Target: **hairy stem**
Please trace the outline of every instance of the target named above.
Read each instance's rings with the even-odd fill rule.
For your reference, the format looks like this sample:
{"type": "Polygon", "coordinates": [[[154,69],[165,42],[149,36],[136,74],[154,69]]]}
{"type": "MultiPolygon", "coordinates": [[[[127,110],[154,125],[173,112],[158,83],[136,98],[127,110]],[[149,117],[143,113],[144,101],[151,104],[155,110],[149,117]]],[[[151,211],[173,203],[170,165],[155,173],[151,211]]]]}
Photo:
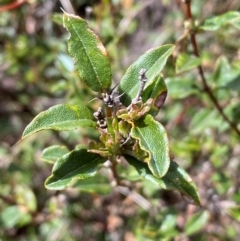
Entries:
{"type": "MultiPolygon", "coordinates": [[[[230,126],[240,137],[240,131],[235,123],[231,121],[228,117],[224,112],[223,109],[218,102],[217,98],[214,95],[206,80],[202,66],[201,64],[198,68],[199,75],[202,82],[204,88],[203,91],[207,94],[214,105],[222,117],[230,126]]],[[[197,44],[196,39],[195,32],[191,30],[190,31],[190,38],[193,49],[195,56],[199,57],[199,53],[197,44]]],[[[193,20],[193,18],[191,10],[191,0],[182,0],[186,7],[186,16],[187,20],[192,22],[193,20]]]]}

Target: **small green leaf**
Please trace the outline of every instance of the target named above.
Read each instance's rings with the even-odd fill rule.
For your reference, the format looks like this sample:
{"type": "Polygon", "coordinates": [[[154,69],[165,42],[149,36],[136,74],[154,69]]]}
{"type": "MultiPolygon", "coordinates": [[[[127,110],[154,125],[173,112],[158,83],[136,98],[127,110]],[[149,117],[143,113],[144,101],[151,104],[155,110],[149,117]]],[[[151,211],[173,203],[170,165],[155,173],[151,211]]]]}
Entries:
{"type": "Polygon", "coordinates": [[[184,233],[189,236],[201,230],[207,224],[209,217],[209,212],[207,211],[202,211],[195,214],[189,219],[187,221],[186,225],[184,229],[184,233]]]}
{"type": "Polygon", "coordinates": [[[3,225],[4,227],[8,228],[12,228],[16,226],[20,227],[30,223],[32,222],[32,218],[30,214],[28,213],[26,209],[25,210],[19,206],[15,205],[5,208],[1,213],[0,216],[0,221],[3,225]]]}
{"type": "Polygon", "coordinates": [[[73,188],[76,188],[80,190],[81,191],[91,193],[104,195],[108,194],[112,191],[113,187],[109,181],[109,180],[107,177],[100,174],[96,174],[95,176],[89,179],[84,179],[79,180],[74,184],[73,188]]]}
{"type": "Polygon", "coordinates": [[[156,76],[153,82],[145,88],[142,95],[142,99],[144,103],[149,99],[152,98],[153,100],[153,104],[149,113],[154,116],[159,112],[159,110],[164,103],[167,96],[167,87],[162,76],[161,75],[157,75],[159,76],[156,76]]]}
{"type": "Polygon", "coordinates": [[[144,178],[154,183],[160,187],[167,190],[175,190],[179,191],[182,195],[186,196],[193,200],[196,205],[200,205],[200,201],[198,192],[196,187],[189,175],[180,167],[179,167],[177,163],[173,161],[170,162],[170,166],[168,171],[165,176],[160,179],[161,178],[156,178],[151,172],[146,164],[129,155],[124,155],[124,156],[129,163],[133,166],[134,166],[138,173],[144,178]]]}
{"type": "Polygon", "coordinates": [[[56,145],[54,145],[44,149],[42,153],[41,159],[47,162],[52,163],[53,163],[58,159],[69,152],[69,150],[64,146],[56,145]]]}
{"type": "Polygon", "coordinates": [[[79,17],[64,12],[63,18],[64,26],[69,31],[70,35],[68,42],[68,49],[69,53],[74,60],[77,69],[81,79],[83,81],[93,90],[98,92],[102,92],[110,88],[112,79],[111,69],[109,60],[107,54],[106,50],[99,38],[88,28],[86,21],[79,17]]]}
{"type": "Polygon", "coordinates": [[[199,29],[207,31],[214,31],[218,30],[228,24],[230,24],[236,27],[237,28],[239,28],[240,24],[240,12],[236,11],[229,11],[221,15],[208,18],[203,23],[199,28],[199,29]]]}
{"type": "Polygon", "coordinates": [[[240,91],[240,73],[238,76],[228,83],[227,84],[225,87],[228,89],[235,91],[240,91]]]}
{"type": "Polygon", "coordinates": [[[168,95],[173,98],[177,99],[181,99],[186,98],[186,97],[191,95],[195,95],[199,94],[199,91],[194,84],[192,79],[185,76],[184,77],[174,76],[176,77],[171,77],[166,79],[166,84],[168,88],[168,95]]]}
{"type": "Polygon", "coordinates": [[[142,69],[146,69],[147,70],[146,75],[148,79],[145,88],[152,84],[152,83],[157,75],[158,76],[164,67],[168,58],[172,53],[175,47],[171,44],[167,44],[156,48],[154,48],[148,51],[144,54],[135,62],[130,66],[121,80],[119,87],[119,92],[124,94],[121,98],[122,103],[126,106],[130,104],[132,99],[135,98],[139,88],[139,78],[138,80],[140,70],[142,69]]]}
{"type": "Polygon", "coordinates": [[[188,71],[197,67],[200,65],[201,65],[201,58],[193,56],[188,55],[190,54],[183,53],[181,54],[179,54],[179,55],[176,62],[176,73],[178,74],[183,72],[188,71]]]}
{"type": "Polygon", "coordinates": [[[46,188],[56,190],[61,190],[67,187],[71,183],[74,178],[81,179],[86,179],[92,177],[97,173],[98,165],[106,161],[106,159],[96,154],[87,152],[87,149],[78,149],[80,150],[75,150],[65,155],[59,159],[57,161],[53,166],[52,175],[48,177],[45,183],[46,188]]]}
{"type": "Polygon", "coordinates": [[[67,130],[71,130],[76,129],[82,127],[96,127],[96,123],[91,119],[93,119],[91,111],[87,107],[79,105],[60,104],[52,107],[47,110],[42,112],[35,117],[29,125],[25,129],[21,139],[23,139],[39,131],[49,129],[60,131],[67,130]]]}
{"type": "Polygon", "coordinates": [[[165,129],[159,122],[155,121],[151,115],[146,115],[146,116],[138,120],[134,123],[136,125],[132,129],[130,135],[139,141],[140,148],[149,153],[149,160],[147,161],[149,168],[153,174],[155,176],[159,178],[163,177],[166,173],[169,167],[170,163],[169,151],[168,142],[168,138],[165,129]]]}
{"type": "Polygon", "coordinates": [[[35,195],[32,189],[30,189],[30,187],[26,185],[18,185],[18,184],[14,186],[13,191],[14,196],[13,194],[14,199],[17,204],[22,205],[26,207],[28,211],[33,212],[35,212],[37,208],[37,200],[35,195]]]}
{"type": "Polygon", "coordinates": [[[235,90],[239,90],[239,83],[238,85],[236,84],[240,82],[239,81],[240,72],[239,69],[232,65],[229,61],[225,56],[222,56],[217,59],[214,72],[212,76],[213,84],[217,87],[221,87],[225,88],[225,87],[229,88],[229,86],[236,87],[236,88],[237,89],[233,88],[235,90]]]}

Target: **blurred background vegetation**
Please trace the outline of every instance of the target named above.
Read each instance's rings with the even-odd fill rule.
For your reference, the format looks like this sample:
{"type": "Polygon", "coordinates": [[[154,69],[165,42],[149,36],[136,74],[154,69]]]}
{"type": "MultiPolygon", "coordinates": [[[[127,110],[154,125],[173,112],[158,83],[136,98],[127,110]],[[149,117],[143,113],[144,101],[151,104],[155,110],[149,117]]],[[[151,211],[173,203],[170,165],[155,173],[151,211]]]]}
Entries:
{"type": "MultiPolygon", "coordinates": [[[[130,167],[119,168],[119,172],[134,184],[133,189],[129,190],[122,187],[112,188],[111,179],[107,169],[92,179],[77,182],[65,191],[49,191],[44,188],[44,180],[50,175],[52,166],[40,159],[42,150],[49,145],[56,144],[64,145],[71,149],[81,141],[86,142],[87,130],[57,133],[48,131],[35,135],[16,146],[12,147],[20,138],[25,126],[40,112],[58,103],[88,103],[94,96],[79,79],[74,69],[73,63],[67,52],[67,31],[62,27],[61,8],[70,13],[74,13],[88,20],[90,26],[100,37],[107,49],[112,65],[114,83],[118,83],[128,66],[147,50],[165,43],[175,43],[184,32],[184,15],[180,0],[155,0],[139,1],[127,0],[75,1],[39,0],[19,1],[1,0],[0,5],[0,175],[0,240],[6,241],[45,240],[58,241],[73,240],[146,241],[150,240],[199,241],[223,241],[240,240],[240,148],[239,137],[222,118],[203,90],[197,70],[175,72],[175,62],[178,55],[184,53],[192,54],[191,45],[184,41],[177,47],[164,72],[168,89],[168,98],[157,119],[168,129],[171,151],[176,161],[188,171],[198,187],[202,202],[202,207],[191,205],[176,192],[160,190],[147,181],[138,181],[130,167]]],[[[240,19],[235,27],[225,26],[213,32],[202,32],[197,35],[202,64],[208,82],[224,111],[233,122],[239,123],[240,117],[240,19]]],[[[238,0],[192,0],[193,15],[200,23],[206,18],[225,13],[231,10],[240,11],[240,4],[238,0]]],[[[96,110],[98,102],[90,102],[91,107],[96,110]]],[[[96,133],[90,133],[94,139],[96,133]]]]}

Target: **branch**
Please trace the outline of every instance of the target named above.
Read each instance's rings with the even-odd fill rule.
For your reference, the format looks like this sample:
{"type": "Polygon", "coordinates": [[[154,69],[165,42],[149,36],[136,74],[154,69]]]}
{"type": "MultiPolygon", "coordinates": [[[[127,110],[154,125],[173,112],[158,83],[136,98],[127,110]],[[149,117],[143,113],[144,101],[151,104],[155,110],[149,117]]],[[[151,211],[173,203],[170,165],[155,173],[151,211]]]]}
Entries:
{"type": "Polygon", "coordinates": [[[28,2],[28,0],[20,0],[16,1],[12,3],[1,6],[0,7],[0,12],[8,11],[14,9],[18,7],[24,3],[28,2]]]}
{"type": "MultiPolygon", "coordinates": [[[[214,105],[222,117],[239,136],[240,136],[240,131],[235,123],[231,121],[228,117],[224,112],[223,109],[218,102],[217,98],[216,98],[211,90],[211,89],[207,83],[203,70],[202,66],[201,64],[198,68],[199,75],[202,82],[204,88],[203,91],[207,94],[214,105]]],[[[195,56],[199,57],[199,53],[197,44],[194,30],[190,30],[189,32],[190,34],[190,38],[194,53],[195,56]]],[[[193,18],[191,8],[191,0],[183,0],[181,1],[185,4],[186,10],[186,17],[188,21],[193,22],[193,18]]]]}

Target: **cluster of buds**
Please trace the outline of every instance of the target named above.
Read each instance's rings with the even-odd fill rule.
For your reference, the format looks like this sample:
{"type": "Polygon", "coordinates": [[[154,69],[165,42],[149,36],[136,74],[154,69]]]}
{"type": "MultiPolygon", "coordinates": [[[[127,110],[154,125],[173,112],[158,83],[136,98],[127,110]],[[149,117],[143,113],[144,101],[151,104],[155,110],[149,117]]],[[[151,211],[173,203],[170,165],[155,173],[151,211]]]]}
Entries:
{"type": "MultiPolygon", "coordinates": [[[[140,84],[138,92],[135,98],[133,99],[131,104],[126,108],[122,109],[123,105],[121,102],[120,98],[124,93],[121,95],[116,91],[114,91],[114,90],[116,86],[108,93],[104,93],[102,94],[102,98],[100,98],[105,104],[108,108],[114,108],[114,113],[117,113],[118,110],[121,110],[129,112],[133,111],[134,113],[140,109],[136,109],[135,105],[142,102],[142,95],[145,85],[147,81],[146,73],[146,69],[141,69],[139,73],[139,78],[140,84]]],[[[94,117],[96,118],[98,126],[101,128],[106,128],[107,126],[106,119],[103,112],[102,108],[100,107],[97,112],[94,113],[94,117]]],[[[130,112],[130,117],[132,116],[130,112]]]]}
{"type": "Polygon", "coordinates": [[[97,121],[98,126],[103,129],[105,129],[107,127],[106,118],[104,117],[103,110],[100,106],[97,111],[93,113],[93,115],[97,121]]]}

